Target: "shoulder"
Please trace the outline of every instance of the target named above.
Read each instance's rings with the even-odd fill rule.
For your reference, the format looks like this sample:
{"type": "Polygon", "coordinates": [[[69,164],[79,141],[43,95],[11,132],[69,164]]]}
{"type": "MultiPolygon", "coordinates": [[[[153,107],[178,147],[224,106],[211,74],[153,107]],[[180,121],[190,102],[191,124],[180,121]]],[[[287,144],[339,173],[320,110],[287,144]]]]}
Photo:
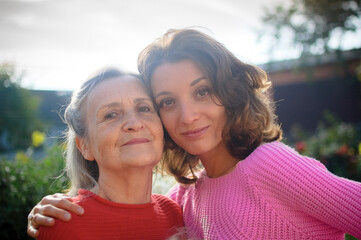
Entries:
{"type": "Polygon", "coordinates": [[[183,203],[183,197],[184,195],[190,187],[192,185],[187,185],[178,183],[170,189],[166,195],[168,197],[174,201],[181,206],[183,203]]]}
{"type": "Polygon", "coordinates": [[[76,239],[78,235],[78,227],[76,217],[74,219],[74,214],[71,221],[69,222],[64,222],[60,220],[55,220],[55,224],[51,227],[44,227],[40,226],[39,229],[39,236],[37,239],[41,240],[44,239],[76,239]]]}
{"type": "Polygon", "coordinates": [[[248,158],[244,160],[244,172],[252,183],[256,186],[261,186],[269,188],[272,187],[278,188],[281,186],[289,188],[298,188],[302,184],[312,185],[316,181],[323,179],[327,176],[332,175],[322,163],[312,158],[300,155],[296,150],[280,142],[276,141],[270,143],[264,144],[260,146],[250,154],[248,158]]]}
{"type": "MultiPolygon", "coordinates": [[[[55,224],[51,227],[39,227],[39,239],[77,239],[79,232],[79,225],[81,225],[85,218],[84,215],[81,216],[71,213],[71,219],[68,223],[60,220],[55,219],[55,224]]],[[[85,208],[85,212],[87,213],[89,209],[88,207],[93,205],[95,201],[91,201],[91,195],[89,191],[85,190],[79,190],[78,195],[72,197],[72,201],[77,204],[85,208]]]]}
{"type": "Polygon", "coordinates": [[[278,141],[273,142],[264,144],[255,149],[245,161],[247,166],[251,167],[261,167],[262,169],[277,170],[288,169],[292,168],[293,169],[298,167],[315,168],[321,170],[326,171],[326,167],[320,162],[312,158],[305,156],[300,155],[296,150],[287,145],[283,143],[278,141]]]}
{"type": "Polygon", "coordinates": [[[258,157],[262,156],[266,157],[278,157],[281,155],[299,155],[296,150],[295,150],[289,146],[279,141],[272,141],[274,142],[266,143],[265,143],[261,145],[257,148],[254,151],[251,155],[254,155],[258,157]]]}
{"type": "MultiPolygon", "coordinates": [[[[95,229],[102,225],[104,219],[110,219],[110,218],[114,219],[117,214],[111,206],[110,207],[102,202],[97,200],[97,195],[87,190],[79,190],[78,195],[72,198],[73,202],[83,207],[84,209],[84,214],[79,216],[75,214],[71,213],[71,219],[68,223],[60,220],[55,220],[55,224],[51,227],[44,227],[40,228],[40,239],[54,239],[58,240],[65,239],[84,239],[90,237],[90,229],[95,229]],[[109,215],[110,212],[114,215],[109,215]]],[[[97,233],[102,233],[102,230],[97,231],[97,233]]]]}
{"type": "Polygon", "coordinates": [[[155,194],[151,196],[157,207],[158,214],[159,214],[168,219],[168,222],[174,222],[174,224],[179,226],[183,226],[183,216],[182,211],[180,207],[176,202],[171,199],[167,197],[162,195],[155,194]]]}
{"type": "Polygon", "coordinates": [[[159,211],[160,211],[166,215],[173,216],[182,216],[182,211],[179,205],[173,200],[167,197],[162,195],[161,195],[156,194],[152,195],[153,200],[157,206],[159,211]]]}
{"type": "Polygon", "coordinates": [[[179,205],[173,200],[166,196],[161,195],[157,194],[153,194],[152,197],[155,203],[161,207],[164,208],[169,208],[180,209],[179,205]]]}

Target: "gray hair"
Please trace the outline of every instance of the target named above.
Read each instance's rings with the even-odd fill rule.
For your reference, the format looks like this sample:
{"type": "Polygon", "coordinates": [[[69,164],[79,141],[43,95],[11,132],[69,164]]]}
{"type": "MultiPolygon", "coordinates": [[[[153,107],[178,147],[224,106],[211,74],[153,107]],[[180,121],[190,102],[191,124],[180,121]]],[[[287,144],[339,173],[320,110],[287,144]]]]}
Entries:
{"type": "Polygon", "coordinates": [[[85,138],[89,136],[86,128],[83,104],[87,101],[87,97],[98,84],[108,79],[128,75],[138,77],[134,74],[130,74],[122,72],[114,68],[105,68],[98,72],[83,83],[79,90],[73,92],[70,103],[67,107],[64,114],[64,120],[68,127],[66,137],[67,148],[65,152],[66,160],[66,172],[70,180],[71,184],[68,194],[71,196],[75,196],[80,188],[89,190],[94,187],[98,187],[99,169],[96,161],[90,161],[86,160],[76,146],[76,137],[85,138]]]}

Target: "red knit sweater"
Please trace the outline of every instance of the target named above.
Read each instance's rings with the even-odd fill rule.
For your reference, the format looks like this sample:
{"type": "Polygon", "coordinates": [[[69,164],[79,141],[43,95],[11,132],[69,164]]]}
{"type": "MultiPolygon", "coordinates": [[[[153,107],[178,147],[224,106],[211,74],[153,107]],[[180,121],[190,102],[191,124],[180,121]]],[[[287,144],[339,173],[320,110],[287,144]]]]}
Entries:
{"type": "Polygon", "coordinates": [[[175,202],[164,196],[160,195],[152,195],[152,202],[147,204],[122,204],[111,202],[100,197],[89,191],[81,189],[73,200],[85,209],[83,216],[78,216],[72,213],[72,219],[68,222],[56,220],[54,226],[50,227],[40,227],[40,233],[38,239],[85,239],[89,240],[94,239],[165,239],[177,233],[177,229],[184,226],[181,209],[175,202]]]}

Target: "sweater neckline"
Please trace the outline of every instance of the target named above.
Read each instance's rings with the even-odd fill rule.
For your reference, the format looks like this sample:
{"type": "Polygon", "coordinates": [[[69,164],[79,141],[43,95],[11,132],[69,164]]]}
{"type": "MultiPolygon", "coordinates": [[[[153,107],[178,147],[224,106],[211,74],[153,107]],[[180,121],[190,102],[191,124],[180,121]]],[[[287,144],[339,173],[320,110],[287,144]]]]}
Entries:
{"type": "Polygon", "coordinates": [[[275,142],[272,142],[268,143],[264,143],[260,145],[250,154],[244,159],[239,161],[235,166],[233,169],[233,170],[226,174],[219,177],[213,178],[208,177],[205,169],[202,171],[200,176],[199,180],[203,181],[204,180],[212,182],[221,181],[227,180],[228,178],[232,178],[234,174],[238,174],[237,173],[241,167],[247,160],[251,158],[251,156],[258,150],[256,149],[264,148],[262,147],[269,144],[273,144],[275,142]]]}
{"type": "Polygon", "coordinates": [[[131,204],[119,203],[113,202],[103,198],[96,194],[88,190],[84,189],[80,189],[79,188],[78,193],[82,198],[85,198],[90,197],[97,201],[101,203],[115,207],[118,207],[131,209],[150,208],[154,206],[155,204],[155,202],[153,194],[151,196],[151,201],[150,203],[138,204],[131,204]]]}
{"type": "Polygon", "coordinates": [[[228,177],[232,177],[235,172],[237,172],[237,170],[241,164],[245,159],[244,160],[240,160],[231,171],[226,174],[223,175],[218,177],[213,178],[209,177],[208,176],[205,169],[201,172],[201,176],[200,176],[199,180],[216,181],[220,181],[230,178],[228,177]]]}

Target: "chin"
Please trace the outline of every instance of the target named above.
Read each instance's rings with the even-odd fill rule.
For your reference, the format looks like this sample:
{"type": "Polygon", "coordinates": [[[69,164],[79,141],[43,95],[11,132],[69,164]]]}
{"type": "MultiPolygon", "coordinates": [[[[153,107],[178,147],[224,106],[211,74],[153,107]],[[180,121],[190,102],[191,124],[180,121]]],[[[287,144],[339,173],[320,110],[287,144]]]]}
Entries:
{"type": "Polygon", "coordinates": [[[139,168],[144,167],[149,167],[149,166],[153,167],[160,161],[161,157],[161,155],[159,156],[151,156],[150,154],[142,153],[143,154],[138,154],[130,156],[127,156],[127,158],[123,158],[123,163],[128,166],[131,167],[139,168]]]}
{"type": "Polygon", "coordinates": [[[196,149],[193,147],[189,148],[182,148],[186,150],[186,152],[187,152],[192,155],[198,156],[203,154],[207,152],[208,151],[205,151],[201,149],[197,148],[199,149],[196,149]]]}
{"type": "Polygon", "coordinates": [[[205,154],[206,154],[211,151],[214,150],[217,145],[215,146],[204,146],[204,144],[200,145],[196,145],[181,147],[187,151],[185,152],[187,152],[192,155],[199,156],[205,154]]]}
{"type": "Polygon", "coordinates": [[[137,168],[142,169],[142,168],[146,169],[147,168],[151,169],[155,167],[155,165],[160,161],[144,161],[140,162],[133,162],[128,164],[128,167],[133,168],[137,168]]]}
{"type": "Polygon", "coordinates": [[[159,162],[161,158],[160,157],[158,158],[141,158],[139,159],[144,159],[139,161],[138,160],[137,165],[153,165],[155,166],[158,162],[159,164],[159,162]]]}

